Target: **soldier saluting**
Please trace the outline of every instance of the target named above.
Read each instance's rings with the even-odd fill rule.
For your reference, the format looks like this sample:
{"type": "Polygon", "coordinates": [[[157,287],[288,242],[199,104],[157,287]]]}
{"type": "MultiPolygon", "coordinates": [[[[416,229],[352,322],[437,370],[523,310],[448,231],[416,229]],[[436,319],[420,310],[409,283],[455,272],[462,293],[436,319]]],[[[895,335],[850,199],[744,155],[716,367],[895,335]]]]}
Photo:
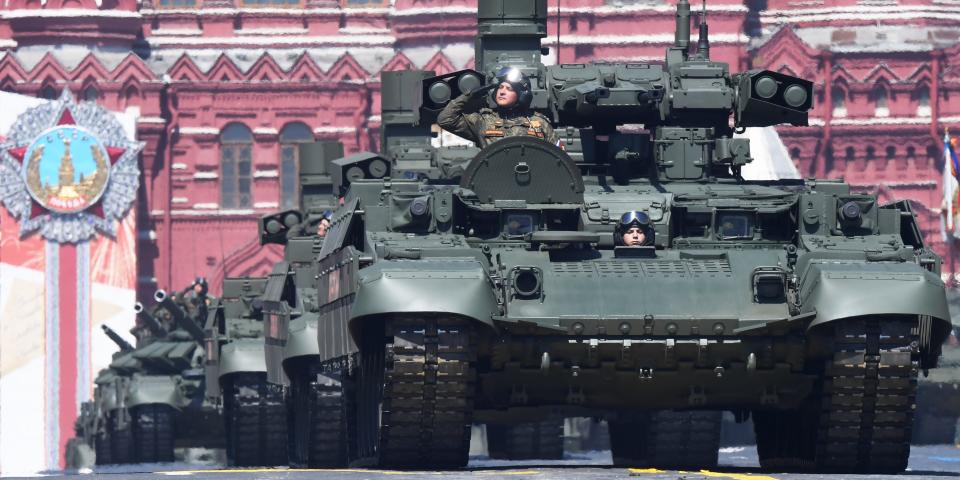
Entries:
{"type": "Polygon", "coordinates": [[[449,103],[440,113],[437,120],[438,125],[446,130],[476,143],[478,147],[483,148],[500,139],[515,136],[529,136],[541,139],[559,147],[559,139],[548,119],[544,116],[529,109],[532,98],[530,80],[515,67],[505,67],[500,70],[496,77],[497,82],[493,84],[462,95],[449,103]],[[485,94],[491,90],[496,109],[485,108],[485,94]]]}

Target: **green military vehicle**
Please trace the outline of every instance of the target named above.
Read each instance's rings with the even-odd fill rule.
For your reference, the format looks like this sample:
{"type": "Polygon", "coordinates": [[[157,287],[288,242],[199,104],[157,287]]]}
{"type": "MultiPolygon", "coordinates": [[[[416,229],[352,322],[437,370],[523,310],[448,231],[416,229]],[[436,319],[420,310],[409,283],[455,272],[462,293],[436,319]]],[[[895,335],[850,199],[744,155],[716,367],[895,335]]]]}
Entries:
{"type": "Polygon", "coordinates": [[[264,217],[260,222],[261,244],[279,244],[284,246],[284,260],[275,265],[267,280],[264,293],[260,298],[265,324],[265,350],[259,359],[265,363],[267,384],[284,393],[289,434],[282,445],[287,453],[283,460],[296,467],[322,467],[332,465],[331,456],[337,456],[339,444],[324,441],[328,433],[323,420],[339,414],[328,409],[331,383],[339,380],[320,375],[317,333],[318,308],[315,283],[316,259],[324,239],[318,233],[319,224],[337,204],[330,174],[332,160],[343,156],[343,146],[337,142],[318,142],[300,146],[300,208],[264,217]]]}
{"type": "Polygon", "coordinates": [[[102,330],[120,347],[108,368],[101,371],[95,379],[94,399],[82,405],[76,428],[77,432],[76,447],[70,457],[78,464],[84,462],[85,445],[94,451],[96,465],[165,462],[174,461],[174,447],[220,447],[223,436],[218,414],[212,406],[204,402],[203,350],[200,346],[204,335],[195,318],[188,317],[185,310],[198,314],[202,310],[183,300],[173,301],[162,289],[154,297],[160,305],[150,314],[138,302],[136,309],[139,319],[138,324],[132,331],[137,338],[137,347],[131,345],[105,325],[102,330]]]}
{"type": "Polygon", "coordinates": [[[721,410],[753,416],[762,467],[825,472],[897,472],[907,467],[917,372],[935,367],[950,326],[938,257],[925,246],[908,201],[881,205],[876,196],[853,193],[849,185],[834,181],[745,182],[739,172],[751,160],[749,140],[733,137],[737,130],[781,124],[806,125],[814,88],[809,81],[765,70],[731,74],[726,64],[710,61],[706,18],[701,19],[699,41],[691,52],[689,3],[678,2],[676,38],[663,64],[541,65],[541,39],[546,35],[546,1],[479,1],[476,70],[432,77],[426,72],[384,73],[384,126],[405,124],[405,136],[421,135],[450,98],[491,78],[502,66],[514,66],[532,79],[532,106],[562,127],[580,128],[583,161],[574,161],[562,150],[533,138],[508,138],[489,145],[468,163],[455,183],[405,181],[402,172],[371,172],[372,157],[356,156],[337,165],[346,195],[320,252],[317,273],[321,370],[339,381],[342,405],[356,405],[356,414],[339,416],[341,450],[381,466],[424,468],[465,466],[471,423],[528,423],[553,414],[603,416],[609,423],[614,462],[619,465],[706,467],[715,465],[721,410]],[[623,214],[648,217],[656,237],[652,247],[618,246],[613,232],[623,214]]]}
{"type": "Polygon", "coordinates": [[[266,366],[264,358],[264,325],[260,297],[264,292],[267,278],[226,278],[223,283],[222,296],[211,303],[204,331],[206,353],[205,362],[207,402],[220,406],[223,416],[227,462],[235,466],[274,466],[287,464],[287,411],[282,388],[266,382],[266,366]]]}

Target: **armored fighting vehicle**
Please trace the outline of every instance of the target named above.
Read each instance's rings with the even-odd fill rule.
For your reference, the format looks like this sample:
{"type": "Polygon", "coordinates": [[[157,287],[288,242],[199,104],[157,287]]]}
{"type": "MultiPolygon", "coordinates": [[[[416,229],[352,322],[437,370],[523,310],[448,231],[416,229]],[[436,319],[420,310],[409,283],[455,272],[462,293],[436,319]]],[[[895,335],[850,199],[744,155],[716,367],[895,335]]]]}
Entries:
{"type": "MultiPolygon", "coordinates": [[[[310,272],[315,281],[319,360],[316,381],[326,386],[323,422],[310,424],[310,431],[322,431],[325,451],[387,467],[440,468],[466,465],[471,423],[514,424],[541,420],[555,414],[606,417],[615,464],[695,468],[715,465],[721,411],[753,416],[762,467],[823,472],[896,472],[906,468],[918,371],[934,368],[950,326],[938,257],[925,246],[908,201],[885,204],[838,181],[745,181],[740,169],[751,160],[749,140],[733,136],[737,130],[783,124],[806,126],[814,92],[810,81],[771,71],[729,72],[728,65],[710,60],[706,17],[701,19],[698,43],[690,45],[690,4],[678,2],[675,40],[663,63],[541,65],[547,13],[546,0],[479,1],[476,69],[444,75],[409,71],[382,75],[384,142],[428,138],[437,113],[451,98],[490,82],[502,67],[515,67],[532,80],[531,106],[561,127],[580,129],[581,159],[536,138],[516,137],[496,141],[443,179],[408,174],[391,158],[362,153],[333,162],[332,178],[345,197],[310,272]],[[615,233],[620,217],[642,214],[652,222],[653,246],[619,246],[615,233]]],[[[307,293],[287,273],[273,285],[288,292],[271,298],[278,306],[266,320],[284,332],[307,293]]]]}
{"type": "Polygon", "coordinates": [[[136,348],[106,326],[101,328],[120,348],[108,368],[101,371],[95,380],[94,399],[82,405],[77,431],[79,437],[92,444],[98,465],[174,461],[174,447],[217,447],[222,445],[222,427],[216,408],[204,402],[203,351],[202,347],[203,333],[196,319],[188,316],[187,311],[199,316],[200,309],[191,309],[183,302],[176,302],[160,289],[154,299],[160,304],[151,314],[137,303],[138,324],[132,331],[138,339],[136,348]]]}
{"type": "Polygon", "coordinates": [[[284,461],[295,467],[322,467],[339,465],[330,458],[340,456],[338,443],[325,441],[329,432],[326,422],[340,414],[329,409],[328,397],[333,394],[328,385],[335,380],[320,375],[317,333],[318,310],[315,281],[316,260],[324,238],[318,234],[318,224],[326,213],[337,207],[338,197],[333,193],[332,160],[343,157],[343,145],[337,142],[318,142],[300,146],[300,208],[263,217],[260,222],[261,244],[278,244],[284,246],[284,260],[275,265],[267,279],[265,290],[260,298],[265,324],[265,351],[259,359],[265,363],[267,385],[283,393],[285,399],[288,436],[280,445],[285,449],[284,461]]]}
{"type": "Polygon", "coordinates": [[[262,304],[259,298],[264,292],[267,278],[225,278],[221,297],[212,302],[205,327],[206,370],[206,394],[208,402],[222,407],[227,458],[229,465],[244,466],[274,466],[287,464],[287,411],[282,387],[266,382],[262,304]]]}

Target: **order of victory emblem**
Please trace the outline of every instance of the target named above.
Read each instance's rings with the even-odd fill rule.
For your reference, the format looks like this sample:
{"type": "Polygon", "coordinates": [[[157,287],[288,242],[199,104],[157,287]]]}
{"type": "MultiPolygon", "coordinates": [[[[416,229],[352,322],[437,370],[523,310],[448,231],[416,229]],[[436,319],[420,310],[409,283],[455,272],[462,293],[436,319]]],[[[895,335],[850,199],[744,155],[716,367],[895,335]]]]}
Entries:
{"type": "Polygon", "coordinates": [[[111,235],[115,233],[117,221],[122,218],[136,197],[139,181],[137,157],[144,144],[128,140],[122,125],[112,113],[92,102],[76,103],[66,89],[60,99],[29,109],[20,116],[10,131],[5,143],[0,144],[0,199],[21,224],[21,236],[39,229],[44,238],[59,242],[77,242],[89,239],[97,230],[111,235]]]}

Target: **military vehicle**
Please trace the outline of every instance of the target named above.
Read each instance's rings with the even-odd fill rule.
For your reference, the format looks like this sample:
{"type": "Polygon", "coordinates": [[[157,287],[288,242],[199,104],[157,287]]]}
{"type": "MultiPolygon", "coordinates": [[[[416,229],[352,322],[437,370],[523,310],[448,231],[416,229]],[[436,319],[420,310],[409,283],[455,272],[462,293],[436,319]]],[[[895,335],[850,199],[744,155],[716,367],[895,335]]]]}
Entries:
{"type": "Polygon", "coordinates": [[[203,352],[201,345],[203,334],[195,319],[188,317],[182,308],[161,289],[154,297],[160,304],[151,314],[137,303],[138,325],[131,330],[137,338],[136,348],[108,327],[103,326],[104,333],[120,347],[108,368],[101,371],[95,379],[94,399],[82,405],[77,427],[77,441],[94,448],[97,465],[174,461],[174,447],[216,447],[222,444],[223,435],[218,414],[211,405],[204,403],[203,352]]]}
{"type": "Polygon", "coordinates": [[[261,245],[278,244],[284,246],[284,260],[276,264],[268,277],[264,292],[260,299],[265,322],[265,353],[266,379],[271,388],[280,389],[285,399],[289,436],[283,444],[288,454],[284,461],[295,467],[324,467],[342,465],[335,459],[340,456],[339,443],[325,441],[330,430],[326,422],[340,415],[338,410],[330,410],[328,398],[336,393],[330,386],[337,379],[320,376],[316,325],[318,318],[315,281],[316,259],[324,239],[318,235],[317,225],[326,213],[336,207],[339,198],[333,193],[332,160],[343,156],[343,145],[335,141],[300,145],[300,208],[263,217],[260,222],[261,245]]]}
{"type": "Polygon", "coordinates": [[[238,466],[274,466],[287,464],[287,412],[282,387],[266,382],[262,305],[259,298],[264,292],[267,278],[226,278],[223,283],[222,296],[211,304],[205,329],[205,347],[206,395],[208,401],[222,407],[228,464],[238,466]]]}
{"type": "MultiPolygon", "coordinates": [[[[327,386],[322,418],[311,417],[309,449],[318,444],[341,458],[391,467],[444,468],[466,465],[471,423],[519,425],[557,415],[606,417],[615,464],[694,468],[715,466],[721,411],[753,417],[762,467],[825,472],[898,472],[907,466],[917,372],[935,367],[950,327],[938,256],[926,248],[908,201],[884,205],[838,181],[745,182],[739,171],[751,160],[749,140],[732,136],[742,128],[806,124],[814,93],[811,81],[761,69],[731,75],[726,64],[711,61],[705,13],[695,49],[690,43],[690,5],[678,1],[676,35],[663,63],[541,65],[541,40],[546,34],[546,0],[479,1],[476,68],[437,77],[426,71],[383,73],[383,144],[412,143],[424,169],[436,168],[428,139],[438,111],[453,97],[490,82],[502,67],[515,67],[532,79],[531,105],[559,126],[578,129],[582,155],[575,160],[561,149],[534,138],[516,137],[497,141],[463,164],[440,169],[441,175],[408,175],[396,152],[354,155],[332,162],[334,190],[345,197],[309,273],[277,270],[267,285],[269,331],[288,332],[302,305],[315,302],[319,361],[316,382],[327,386]],[[614,235],[621,215],[640,211],[651,219],[655,245],[625,248],[614,235]],[[315,283],[315,296],[308,292],[294,275],[315,283]]],[[[261,235],[283,235],[285,222],[278,216],[262,224],[261,235]]]]}

